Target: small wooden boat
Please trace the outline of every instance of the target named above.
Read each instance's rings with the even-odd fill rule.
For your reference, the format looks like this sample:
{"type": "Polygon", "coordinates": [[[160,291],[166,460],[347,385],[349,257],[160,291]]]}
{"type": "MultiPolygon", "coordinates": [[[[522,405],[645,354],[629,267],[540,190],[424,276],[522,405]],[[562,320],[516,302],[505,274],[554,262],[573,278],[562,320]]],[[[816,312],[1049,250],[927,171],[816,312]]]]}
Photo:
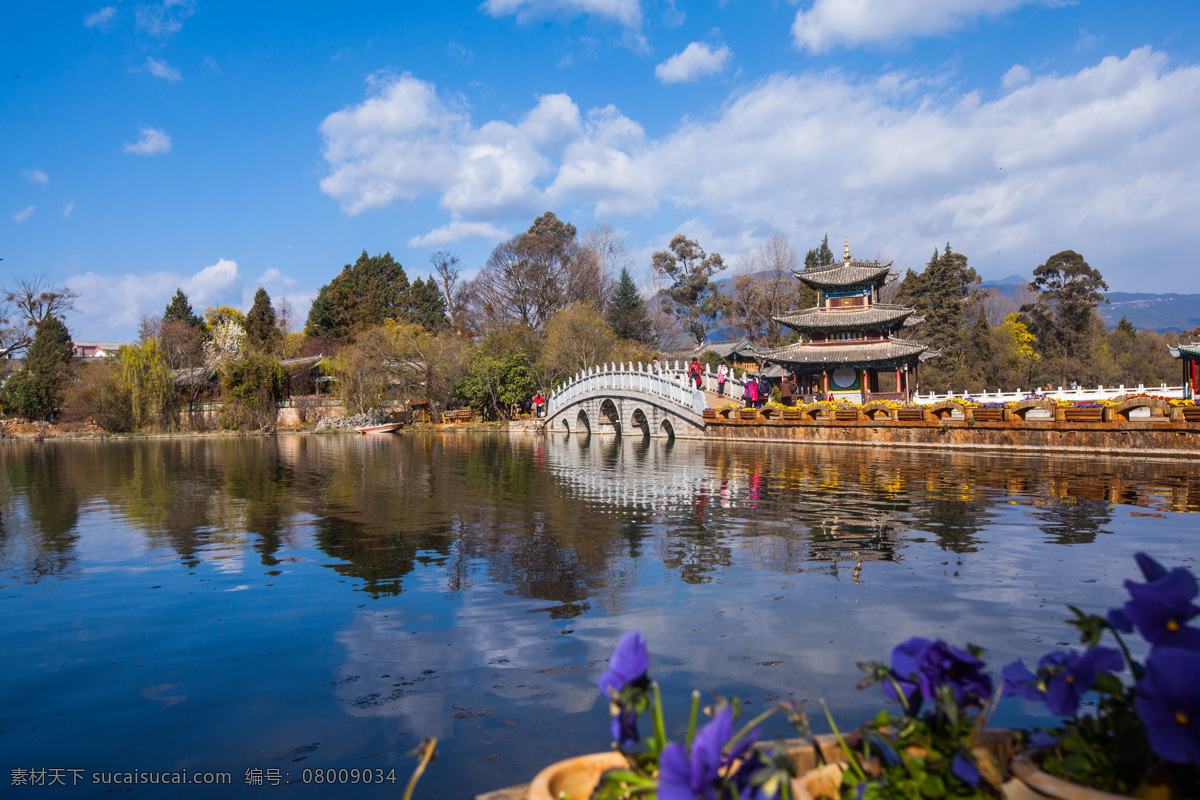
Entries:
{"type": "Polygon", "coordinates": [[[387,434],[396,432],[404,426],[404,422],[392,422],[382,424],[355,428],[356,431],[364,435],[377,434],[387,434]]]}

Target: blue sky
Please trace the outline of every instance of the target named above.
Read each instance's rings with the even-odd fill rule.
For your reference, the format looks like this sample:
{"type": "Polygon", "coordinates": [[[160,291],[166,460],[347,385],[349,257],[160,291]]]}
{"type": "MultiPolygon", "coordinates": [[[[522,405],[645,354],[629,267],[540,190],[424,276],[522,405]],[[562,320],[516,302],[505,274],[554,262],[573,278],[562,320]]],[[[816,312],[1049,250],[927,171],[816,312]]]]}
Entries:
{"type": "Polygon", "coordinates": [[[822,0],[706,3],[654,0],[492,0],[464,3],[137,3],[25,3],[6,11],[0,37],[0,272],[4,279],[42,273],[79,291],[78,311],[67,320],[77,339],[130,340],[143,313],[160,313],[179,285],[198,308],[222,303],[247,308],[257,285],[290,299],[303,314],[317,289],[362,252],[391,252],[413,277],[427,275],[433,250],[457,252],[468,272],[483,264],[492,247],[548,208],[583,231],[602,219],[622,233],[644,280],[652,253],[681,231],[731,262],[778,231],[800,250],[849,235],[853,254],[919,268],[949,240],[986,279],[1025,274],[1059,249],[1076,249],[1119,291],[1196,291],[1200,197],[1200,3],[1099,0],[822,0]]]}

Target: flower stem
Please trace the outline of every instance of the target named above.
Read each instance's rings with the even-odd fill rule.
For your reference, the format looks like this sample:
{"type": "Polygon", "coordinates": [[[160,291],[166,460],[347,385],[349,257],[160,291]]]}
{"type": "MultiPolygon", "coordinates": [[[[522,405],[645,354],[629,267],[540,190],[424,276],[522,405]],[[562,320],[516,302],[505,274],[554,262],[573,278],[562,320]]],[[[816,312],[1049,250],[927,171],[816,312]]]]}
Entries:
{"type": "Polygon", "coordinates": [[[690,751],[695,732],[695,729],[699,706],[700,694],[699,690],[693,690],[692,695],[692,702],[686,744],[687,749],[690,751]]]}
{"type": "Polygon", "coordinates": [[[659,686],[656,682],[652,682],[652,689],[654,698],[653,703],[653,717],[655,737],[655,753],[660,754],[665,749],[667,742],[665,731],[665,725],[663,716],[661,695],[659,686]]]}
{"type": "Polygon", "coordinates": [[[819,701],[832,730],[842,750],[846,755],[851,767],[860,781],[866,781],[866,776],[840,732],[824,699],[823,698],[819,701]]]}
{"type": "Polygon", "coordinates": [[[403,800],[411,800],[411,796],[417,782],[423,773],[427,765],[435,754],[437,741],[437,737],[432,737],[422,742],[418,749],[420,752],[420,760],[409,780],[403,796],[403,800]]]}

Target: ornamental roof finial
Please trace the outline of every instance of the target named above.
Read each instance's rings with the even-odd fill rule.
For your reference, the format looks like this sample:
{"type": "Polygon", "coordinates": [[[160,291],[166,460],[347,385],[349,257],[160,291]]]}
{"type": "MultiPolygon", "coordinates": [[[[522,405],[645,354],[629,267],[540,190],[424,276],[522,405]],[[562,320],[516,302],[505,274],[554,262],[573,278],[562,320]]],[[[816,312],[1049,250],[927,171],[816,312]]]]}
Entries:
{"type": "Polygon", "coordinates": [[[850,251],[848,243],[848,235],[845,238],[845,247],[844,252],[846,261],[851,261],[851,256],[850,251]]]}

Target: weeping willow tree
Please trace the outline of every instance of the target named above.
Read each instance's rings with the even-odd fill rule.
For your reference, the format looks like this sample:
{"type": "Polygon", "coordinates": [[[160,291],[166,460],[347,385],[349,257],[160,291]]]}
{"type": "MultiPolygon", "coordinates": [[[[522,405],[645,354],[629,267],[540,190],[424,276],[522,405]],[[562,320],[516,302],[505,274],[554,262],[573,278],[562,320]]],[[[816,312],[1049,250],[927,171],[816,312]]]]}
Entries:
{"type": "Polygon", "coordinates": [[[150,338],[140,344],[124,345],[118,350],[119,380],[120,390],[128,396],[132,426],[135,430],[167,422],[175,399],[173,376],[157,340],[150,338]]]}

